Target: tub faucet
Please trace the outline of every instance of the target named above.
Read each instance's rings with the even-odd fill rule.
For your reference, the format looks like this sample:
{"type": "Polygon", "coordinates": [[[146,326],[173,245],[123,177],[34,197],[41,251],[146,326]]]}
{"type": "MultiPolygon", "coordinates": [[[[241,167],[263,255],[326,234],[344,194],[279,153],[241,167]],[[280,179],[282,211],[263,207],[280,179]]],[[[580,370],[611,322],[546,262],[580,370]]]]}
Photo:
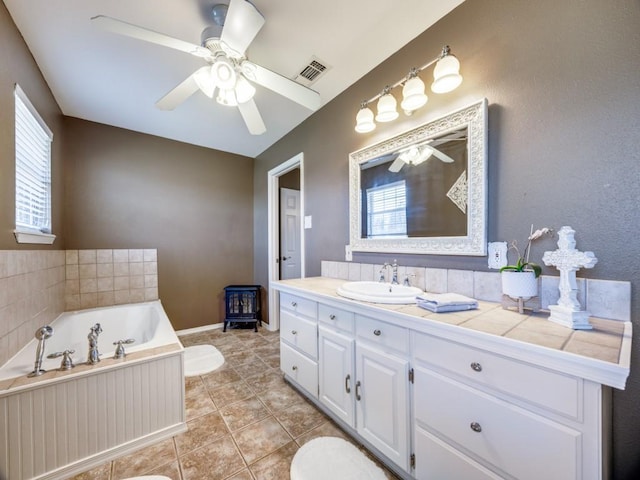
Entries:
{"type": "Polygon", "coordinates": [[[379,282],[381,283],[385,283],[386,281],[385,273],[386,273],[387,268],[391,266],[388,262],[385,262],[380,270],[379,275],[379,282]]]}
{"type": "Polygon", "coordinates": [[[37,329],[35,333],[35,337],[38,341],[38,345],[36,351],[36,358],[34,366],[34,370],[28,374],[28,377],[33,377],[41,375],[47,371],[41,368],[44,354],[46,340],[53,335],[53,330],[51,326],[46,325],[37,329]]]}
{"type": "Polygon", "coordinates": [[[88,334],[89,348],[87,363],[91,365],[96,364],[100,361],[98,349],[98,337],[102,330],[100,324],[96,323],[93,327],[90,328],[90,333],[88,334]]]}
{"type": "Polygon", "coordinates": [[[125,358],[126,354],[124,346],[124,344],[131,344],[135,342],[135,340],[131,338],[123,340],[116,341],[118,342],[113,342],[113,345],[116,346],[116,347],[113,359],[120,359],[125,358]]]}

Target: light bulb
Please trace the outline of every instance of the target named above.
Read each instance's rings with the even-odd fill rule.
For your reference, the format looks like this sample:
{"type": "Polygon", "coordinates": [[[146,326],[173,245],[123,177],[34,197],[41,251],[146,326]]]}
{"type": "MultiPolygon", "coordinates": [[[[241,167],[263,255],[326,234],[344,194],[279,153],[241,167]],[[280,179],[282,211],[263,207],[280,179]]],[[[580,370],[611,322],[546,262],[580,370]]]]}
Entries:
{"type": "Polygon", "coordinates": [[[211,73],[215,83],[219,87],[223,89],[231,89],[235,87],[237,75],[234,68],[230,61],[224,57],[219,57],[213,64],[211,68],[211,73]]]}
{"type": "Polygon", "coordinates": [[[456,57],[450,54],[447,54],[438,61],[434,69],[434,81],[431,86],[431,90],[436,93],[447,93],[457,88],[462,82],[462,77],[459,73],[460,64],[456,57]]]}
{"type": "Polygon", "coordinates": [[[419,77],[415,76],[406,81],[403,90],[403,99],[401,103],[401,108],[406,112],[413,112],[426,104],[429,98],[424,94],[425,87],[424,82],[419,77]]]}
{"type": "Polygon", "coordinates": [[[209,98],[213,98],[213,96],[216,86],[213,80],[210,66],[204,66],[197,70],[194,75],[194,79],[197,85],[203,93],[209,97],[209,98]]]}
{"type": "Polygon", "coordinates": [[[377,127],[374,121],[374,115],[371,109],[366,106],[366,103],[358,112],[356,119],[356,124],[355,128],[356,132],[361,133],[366,133],[372,131],[377,127]]]}
{"type": "Polygon", "coordinates": [[[389,93],[384,93],[378,101],[377,108],[378,113],[375,118],[376,121],[381,122],[389,122],[395,120],[399,115],[396,109],[397,102],[395,98],[389,93]]]}
{"type": "Polygon", "coordinates": [[[256,92],[256,88],[241,75],[238,75],[235,87],[235,93],[236,99],[239,104],[242,104],[247,102],[253,98],[256,92]]]}

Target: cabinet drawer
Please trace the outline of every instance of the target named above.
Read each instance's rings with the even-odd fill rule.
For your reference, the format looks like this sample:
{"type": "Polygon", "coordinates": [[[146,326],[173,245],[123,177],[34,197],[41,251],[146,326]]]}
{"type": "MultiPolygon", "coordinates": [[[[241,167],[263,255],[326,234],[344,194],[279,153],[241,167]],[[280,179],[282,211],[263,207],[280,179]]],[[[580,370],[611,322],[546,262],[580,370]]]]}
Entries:
{"type": "Polygon", "coordinates": [[[357,315],[355,319],[357,336],[359,339],[366,340],[378,346],[383,347],[404,353],[408,352],[409,339],[408,330],[402,327],[381,321],[368,317],[357,315]]]}
{"type": "Polygon", "coordinates": [[[280,308],[291,312],[297,315],[301,315],[316,320],[317,318],[317,303],[311,300],[286,293],[280,293],[280,308]]]}
{"type": "Polygon", "coordinates": [[[354,332],[354,314],[351,312],[321,304],[318,304],[318,320],[323,323],[348,332],[354,332]]]}
{"type": "Polygon", "coordinates": [[[554,479],[563,480],[576,479],[578,473],[577,464],[580,457],[581,433],[557,423],[430,371],[421,369],[416,372],[417,377],[415,381],[426,394],[420,397],[419,416],[428,428],[439,436],[450,440],[514,477],[524,480],[554,479]]]}
{"type": "Polygon", "coordinates": [[[317,363],[298,352],[285,343],[281,341],[280,350],[280,365],[283,372],[290,377],[313,397],[318,399],[318,367],[317,363]]]}
{"type": "Polygon", "coordinates": [[[298,317],[285,310],[281,310],[280,321],[280,333],[281,339],[308,355],[313,359],[317,359],[317,324],[313,321],[298,317]]]}
{"type": "Polygon", "coordinates": [[[507,358],[495,354],[424,334],[413,332],[413,354],[415,359],[432,365],[440,369],[446,370],[483,385],[571,418],[580,420],[583,387],[582,380],[507,358]]]}

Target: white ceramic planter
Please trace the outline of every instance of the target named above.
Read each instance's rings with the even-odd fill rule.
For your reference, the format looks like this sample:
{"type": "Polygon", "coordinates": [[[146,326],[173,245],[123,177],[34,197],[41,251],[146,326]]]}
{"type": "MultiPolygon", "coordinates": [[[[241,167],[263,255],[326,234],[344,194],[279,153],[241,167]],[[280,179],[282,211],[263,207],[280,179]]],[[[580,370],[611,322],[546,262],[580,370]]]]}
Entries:
{"type": "Polygon", "coordinates": [[[535,272],[531,271],[518,272],[514,271],[504,271],[501,273],[502,291],[503,293],[508,296],[515,299],[520,298],[530,298],[538,295],[538,280],[535,276],[535,272]]]}

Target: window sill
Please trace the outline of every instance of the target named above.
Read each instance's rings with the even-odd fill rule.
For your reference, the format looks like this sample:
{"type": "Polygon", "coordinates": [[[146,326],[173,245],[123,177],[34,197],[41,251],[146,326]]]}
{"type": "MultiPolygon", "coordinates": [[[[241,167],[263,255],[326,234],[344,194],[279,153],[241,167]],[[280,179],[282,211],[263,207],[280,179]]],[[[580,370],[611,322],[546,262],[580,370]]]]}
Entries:
{"type": "Polygon", "coordinates": [[[39,232],[29,232],[18,230],[14,230],[14,234],[16,239],[16,242],[20,244],[45,244],[50,245],[54,243],[56,236],[52,234],[48,234],[39,232]]]}

